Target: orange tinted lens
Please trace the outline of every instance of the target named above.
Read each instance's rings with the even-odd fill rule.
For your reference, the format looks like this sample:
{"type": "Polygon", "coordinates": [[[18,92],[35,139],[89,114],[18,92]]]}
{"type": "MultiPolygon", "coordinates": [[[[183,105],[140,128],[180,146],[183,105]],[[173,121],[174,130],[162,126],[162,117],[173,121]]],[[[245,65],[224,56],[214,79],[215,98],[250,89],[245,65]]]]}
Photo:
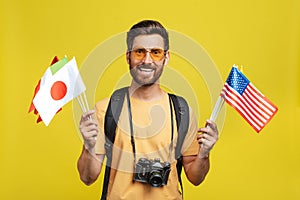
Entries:
{"type": "Polygon", "coordinates": [[[150,54],[153,60],[160,61],[164,56],[164,50],[162,49],[158,49],[158,48],[156,49],[151,49],[150,54]]]}
{"type": "Polygon", "coordinates": [[[147,52],[146,49],[140,48],[141,49],[136,49],[132,51],[134,58],[140,60],[144,58],[147,52]]]}

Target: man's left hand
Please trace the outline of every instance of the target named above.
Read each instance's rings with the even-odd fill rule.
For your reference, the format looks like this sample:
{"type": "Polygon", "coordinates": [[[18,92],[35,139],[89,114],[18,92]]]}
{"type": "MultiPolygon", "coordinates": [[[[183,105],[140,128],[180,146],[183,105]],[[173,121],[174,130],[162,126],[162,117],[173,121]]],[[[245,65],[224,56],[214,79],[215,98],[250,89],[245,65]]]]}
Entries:
{"type": "Polygon", "coordinates": [[[198,134],[197,139],[197,140],[200,145],[199,155],[198,153],[199,158],[204,158],[208,157],[209,153],[217,141],[218,139],[218,131],[216,123],[210,120],[207,120],[206,123],[206,127],[200,128],[198,129],[198,133],[200,133],[201,131],[201,134],[198,134]]]}

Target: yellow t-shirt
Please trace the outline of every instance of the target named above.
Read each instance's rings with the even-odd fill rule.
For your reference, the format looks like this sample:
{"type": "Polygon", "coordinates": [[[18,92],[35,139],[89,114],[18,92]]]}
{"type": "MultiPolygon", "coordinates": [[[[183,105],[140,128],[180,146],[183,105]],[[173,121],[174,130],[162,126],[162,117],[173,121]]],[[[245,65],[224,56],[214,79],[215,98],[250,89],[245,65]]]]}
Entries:
{"type": "MultiPolygon", "coordinates": [[[[110,178],[108,189],[107,198],[112,200],[119,199],[137,200],[144,199],[181,199],[181,194],[178,185],[178,180],[176,168],[175,152],[177,137],[176,121],[174,107],[173,108],[173,121],[174,125],[173,148],[170,157],[171,129],[171,114],[168,95],[165,93],[164,97],[156,101],[149,102],[140,100],[130,97],[133,128],[136,152],[136,162],[141,158],[154,159],[159,158],[161,162],[171,162],[171,172],[170,172],[167,185],[160,187],[153,187],[149,184],[137,182],[133,182],[134,160],[134,156],[131,141],[130,125],[128,115],[127,101],[125,97],[124,103],[116,131],[116,135],[113,150],[113,155],[110,178]]],[[[182,147],[182,151],[183,156],[193,155],[197,155],[199,150],[199,145],[196,140],[197,128],[197,121],[191,109],[190,110],[190,120],[189,129],[182,147]]],[[[105,113],[108,105],[109,99],[104,99],[96,104],[96,112],[100,128],[100,134],[97,139],[96,150],[96,154],[105,154],[105,150],[104,146],[105,140],[104,131],[104,123],[105,113]]]]}

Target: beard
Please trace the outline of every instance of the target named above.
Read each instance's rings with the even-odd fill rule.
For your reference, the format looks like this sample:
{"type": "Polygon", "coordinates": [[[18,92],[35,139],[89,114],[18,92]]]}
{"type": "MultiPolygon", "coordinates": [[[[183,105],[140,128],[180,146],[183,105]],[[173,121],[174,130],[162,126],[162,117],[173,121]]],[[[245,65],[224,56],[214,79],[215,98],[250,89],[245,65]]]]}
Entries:
{"type": "Polygon", "coordinates": [[[133,68],[130,64],[130,73],[133,79],[138,85],[143,86],[150,86],[156,83],[159,79],[163,71],[164,64],[160,65],[146,64],[141,64],[143,65],[138,65],[134,67],[133,68]]]}

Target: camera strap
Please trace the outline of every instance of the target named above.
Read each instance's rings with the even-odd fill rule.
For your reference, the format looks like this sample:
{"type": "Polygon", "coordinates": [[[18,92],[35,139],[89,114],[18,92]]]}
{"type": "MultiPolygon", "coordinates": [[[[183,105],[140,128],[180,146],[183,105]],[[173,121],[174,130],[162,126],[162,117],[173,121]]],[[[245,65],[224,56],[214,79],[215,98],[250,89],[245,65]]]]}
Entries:
{"type": "MultiPolygon", "coordinates": [[[[134,164],[136,164],[136,150],[134,136],[133,124],[132,119],[132,115],[130,99],[129,90],[127,90],[126,95],[127,99],[127,103],[128,113],[130,127],[131,139],[132,148],[134,156],[134,164]]],[[[173,111],[171,98],[169,97],[170,112],[171,116],[171,135],[170,152],[170,164],[172,159],[173,142],[174,128],[173,111]]]]}

